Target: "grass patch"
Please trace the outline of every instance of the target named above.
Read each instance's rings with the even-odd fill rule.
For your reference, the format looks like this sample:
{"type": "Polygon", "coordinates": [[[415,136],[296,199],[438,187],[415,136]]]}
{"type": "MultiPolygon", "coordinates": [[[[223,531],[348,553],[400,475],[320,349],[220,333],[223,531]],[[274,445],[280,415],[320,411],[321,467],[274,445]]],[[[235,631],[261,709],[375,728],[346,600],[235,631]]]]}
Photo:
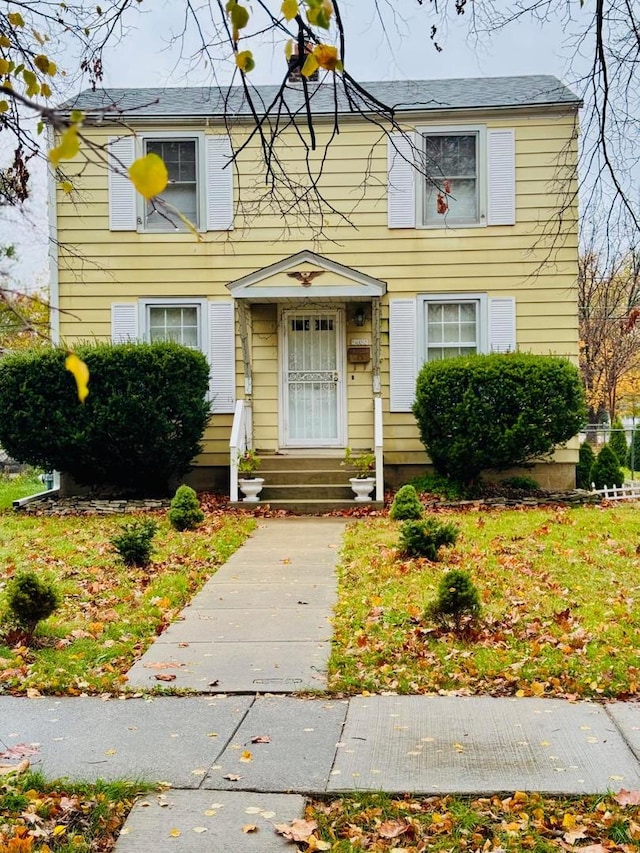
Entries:
{"type": "Polygon", "coordinates": [[[39,473],[32,471],[26,473],[14,476],[8,476],[4,475],[0,476],[0,510],[4,510],[11,509],[13,501],[36,493],[45,491],[45,487],[39,478],[39,473]]]}
{"type": "Polygon", "coordinates": [[[118,558],[109,540],[130,517],[98,516],[32,517],[13,513],[0,515],[0,614],[4,606],[4,588],[8,579],[21,568],[52,576],[61,593],[62,606],[38,628],[34,648],[17,647],[9,640],[6,623],[3,642],[0,623],[0,683],[14,695],[35,689],[48,693],[67,694],[117,692],[127,685],[123,675],[217,568],[240,546],[256,523],[250,516],[211,513],[197,530],[182,534],[172,529],[162,512],[153,516],[159,523],[151,563],[145,568],[127,567],[118,558]]]}
{"type": "Polygon", "coordinates": [[[118,782],[74,783],[67,781],[47,781],[41,774],[28,772],[20,775],[12,774],[0,779],[0,853],[29,853],[39,851],[51,851],[57,853],[88,853],[99,850],[104,853],[113,849],[119,833],[136,797],[155,788],[155,786],[138,782],[118,782]]]}
{"type": "Polygon", "coordinates": [[[630,698],[640,696],[640,675],[637,652],[640,642],[640,587],[637,506],[606,508],[594,507],[490,511],[440,511],[436,517],[458,524],[461,532],[456,547],[443,551],[441,563],[404,558],[398,553],[399,524],[384,518],[361,520],[348,527],[339,575],[339,602],[336,609],[329,684],[332,690],[348,693],[391,691],[404,694],[449,691],[498,695],[630,698]],[[441,575],[452,568],[467,571],[480,591],[483,615],[477,626],[462,636],[437,626],[424,615],[428,603],[434,599],[441,575]]]}
{"type": "Polygon", "coordinates": [[[318,824],[313,836],[328,846],[310,846],[309,849],[325,849],[337,853],[350,853],[354,850],[397,851],[477,851],[481,850],[530,851],[537,853],[556,853],[560,850],[587,847],[591,850],[614,851],[629,853],[640,841],[640,806],[621,806],[615,797],[554,798],[519,792],[504,798],[498,796],[478,798],[394,796],[382,794],[351,795],[328,801],[315,801],[307,804],[305,818],[318,824]]]}

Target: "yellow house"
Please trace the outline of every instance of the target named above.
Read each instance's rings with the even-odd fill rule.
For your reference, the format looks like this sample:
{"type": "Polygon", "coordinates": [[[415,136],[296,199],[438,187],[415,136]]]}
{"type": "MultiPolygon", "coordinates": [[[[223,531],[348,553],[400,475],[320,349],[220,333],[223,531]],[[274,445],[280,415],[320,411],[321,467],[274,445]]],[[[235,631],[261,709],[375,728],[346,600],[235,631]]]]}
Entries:
{"type": "MultiPolygon", "coordinates": [[[[424,360],[471,352],[519,350],[577,358],[577,240],[576,167],[578,98],[552,76],[374,83],[365,87],[384,103],[396,105],[397,128],[382,127],[338,100],[340,132],[330,145],[318,187],[327,203],[320,221],[305,204],[288,207],[292,199],[267,193],[258,162],[259,137],[248,138],[254,124],[240,89],[113,90],[81,93],[73,105],[85,113],[83,130],[105,156],[64,165],[76,188],[71,195],[53,190],[54,300],[59,306],[56,333],[61,340],[176,340],[203,350],[210,359],[212,418],[190,482],[200,488],[230,488],[236,498],[236,454],[248,445],[264,456],[265,499],[286,499],[296,484],[327,486],[325,473],[350,448],[376,452],[377,499],[385,482],[396,487],[429,464],[411,410],[416,374],[424,360]],[[135,158],[153,151],[164,158],[170,175],[164,200],[196,226],[199,240],[170,208],[158,208],[138,197],[123,171],[135,158]]],[[[544,486],[573,487],[577,451],[571,446],[557,450],[552,463],[539,463],[531,474],[544,486]]],[[[320,152],[334,125],[334,90],[329,84],[313,83],[311,103],[320,152]]],[[[305,169],[304,150],[291,126],[278,142],[278,155],[293,182],[305,169]]],[[[285,95],[295,107],[300,104],[300,83],[289,82],[285,95]]],[[[277,87],[261,87],[256,102],[269,103],[277,87]]],[[[336,500],[338,493],[325,489],[316,495],[336,500]]]]}

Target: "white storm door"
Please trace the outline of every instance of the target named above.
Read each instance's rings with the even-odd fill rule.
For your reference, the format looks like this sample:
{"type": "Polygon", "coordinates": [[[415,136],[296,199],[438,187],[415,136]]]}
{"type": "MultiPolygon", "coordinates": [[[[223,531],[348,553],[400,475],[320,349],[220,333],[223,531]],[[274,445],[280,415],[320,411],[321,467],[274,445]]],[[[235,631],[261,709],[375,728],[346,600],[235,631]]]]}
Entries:
{"type": "Polygon", "coordinates": [[[321,447],[344,446],[344,402],[342,316],[340,310],[316,311],[283,311],[281,422],[281,442],[284,447],[321,447]]]}

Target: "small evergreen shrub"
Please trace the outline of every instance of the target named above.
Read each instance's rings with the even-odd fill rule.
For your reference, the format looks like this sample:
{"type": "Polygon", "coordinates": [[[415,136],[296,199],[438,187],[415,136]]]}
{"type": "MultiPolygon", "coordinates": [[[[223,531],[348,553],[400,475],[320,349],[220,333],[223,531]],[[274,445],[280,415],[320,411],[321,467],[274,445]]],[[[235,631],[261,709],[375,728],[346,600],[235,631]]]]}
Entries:
{"type": "Polygon", "coordinates": [[[441,522],[434,518],[428,518],[424,520],[408,520],[403,522],[400,529],[400,537],[399,544],[402,552],[412,557],[423,557],[433,562],[438,561],[438,552],[441,547],[454,545],[457,540],[459,533],[458,527],[453,522],[441,522]]]}
{"type": "Polygon", "coordinates": [[[534,478],[524,475],[514,475],[514,476],[502,479],[501,483],[511,488],[530,492],[539,490],[539,485],[534,478]]]}
{"type": "Polygon", "coordinates": [[[624,475],[616,455],[609,445],[605,444],[600,450],[591,470],[591,477],[596,489],[601,489],[605,486],[621,486],[624,481],[624,475]]]}
{"type": "Polygon", "coordinates": [[[194,489],[186,485],[181,485],[177,490],[172,500],[168,514],[168,519],[173,528],[179,531],[191,530],[198,526],[204,519],[204,514],[200,507],[197,495],[194,489]]]}
{"type": "Polygon", "coordinates": [[[567,360],[558,357],[518,353],[463,356],[426,362],[419,372],[413,409],[422,441],[437,473],[465,484],[475,483],[484,470],[502,471],[551,454],[555,446],[564,443],[579,431],[587,417],[583,388],[578,368],[567,360]]]}
{"type": "Polygon", "coordinates": [[[463,484],[436,473],[431,473],[418,476],[412,479],[410,484],[413,485],[418,493],[429,493],[450,501],[462,500],[474,496],[474,490],[467,487],[463,484]]]}
{"type": "Polygon", "coordinates": [[[588,442],[584,442],[580,445],[579,452],[579,459],[576,468],[576,488],[590,490],[592,481],[591,473],[596,457],[592,447],[588,442]]]}
{"type": "Polygon", "coordinates": [[[627,463],[627,467],[636,472],[640,470],[640,427],[635,429],[634,429],[628,453],[627,463]]]}
{"type": "Polygon", "coordinates": [[[423,515],[423,507],[419,499],[415,488],[412,485],[408,484],[401,487],[395,495],[390,511],[390,518],[394,520],[399,520],[420,519],[423,515]]]}
{"type": "Polygon", "coordinates": [[[627,461],[628,449],[624,427],[620,418],[616,417],[611,424],[611,428],[609,442],[610,447],[616,455],[620,466],[625,466],[627,461]]]}
{"type": "Polygon", "coordinates": [[[60,605],[60,596],[53,582],[41,577],[33,571],[22,571],[17,574],[8,582],[6,592],[7,601],[10,617],[28,636],[32,636],[39,622],[49,617],[60,605]]]}
{"type": "Polygon", "coordinates": [[[446,573],[440,580],[437,597],[427,608],[426,616],[441,624],[450,625],[459,629],[464,618],[471,619],[476,619],[481,610],[480,598],[478,591],[467,572],[460,570],[453,570],[446,573]]]}
{"type": "Polygon", "coordinates": [[[129,566],[146,567],[149,563],[153,549],[152,540],[158,529],[157,523],[151,519],[144,519],[126,523],[120,533],[111,538],[111,543],[125,564],[129,566]]]}

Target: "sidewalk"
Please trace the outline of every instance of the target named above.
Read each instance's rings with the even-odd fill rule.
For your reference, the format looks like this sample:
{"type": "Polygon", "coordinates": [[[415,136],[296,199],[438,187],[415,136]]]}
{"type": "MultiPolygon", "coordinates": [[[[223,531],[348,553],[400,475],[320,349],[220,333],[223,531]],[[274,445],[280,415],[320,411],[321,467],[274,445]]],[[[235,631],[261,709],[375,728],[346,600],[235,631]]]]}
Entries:
{"type": "Polygon", "coordinates": [[[598,704],[548,699],[432,696],[359,696],[348,699],[309,699],[275,694],[323,686],[330,645],[330,610],[335,597],[334,569],[343,522],[335,519],[287,519],[262,522],[255,534],[233,556],[131,671],[132,685],[157,686],[156,673],[175,673],[171,686],[192,686],[206,695],[103,699],[95,697],[27,699],[0,695],[0,737],[7,747],[26,742],[38,750],[29,761],[49,778],[66,777],[83,780],[132,778],[168,783],[170,790],[144,798],[132,811],[117,845],[117,853],[175,850],[183,853],[288,852],[294,848],[273,831],[272,823],[286,823],[302,814],[304,795],[330,795],[352,790],[426,794],[538,791],[553,794],[581,794],[640,789],[640,703],[598,704]],[[259,832],[247,835],[241,831],[246,823],[258,824],[259,832]]]}

